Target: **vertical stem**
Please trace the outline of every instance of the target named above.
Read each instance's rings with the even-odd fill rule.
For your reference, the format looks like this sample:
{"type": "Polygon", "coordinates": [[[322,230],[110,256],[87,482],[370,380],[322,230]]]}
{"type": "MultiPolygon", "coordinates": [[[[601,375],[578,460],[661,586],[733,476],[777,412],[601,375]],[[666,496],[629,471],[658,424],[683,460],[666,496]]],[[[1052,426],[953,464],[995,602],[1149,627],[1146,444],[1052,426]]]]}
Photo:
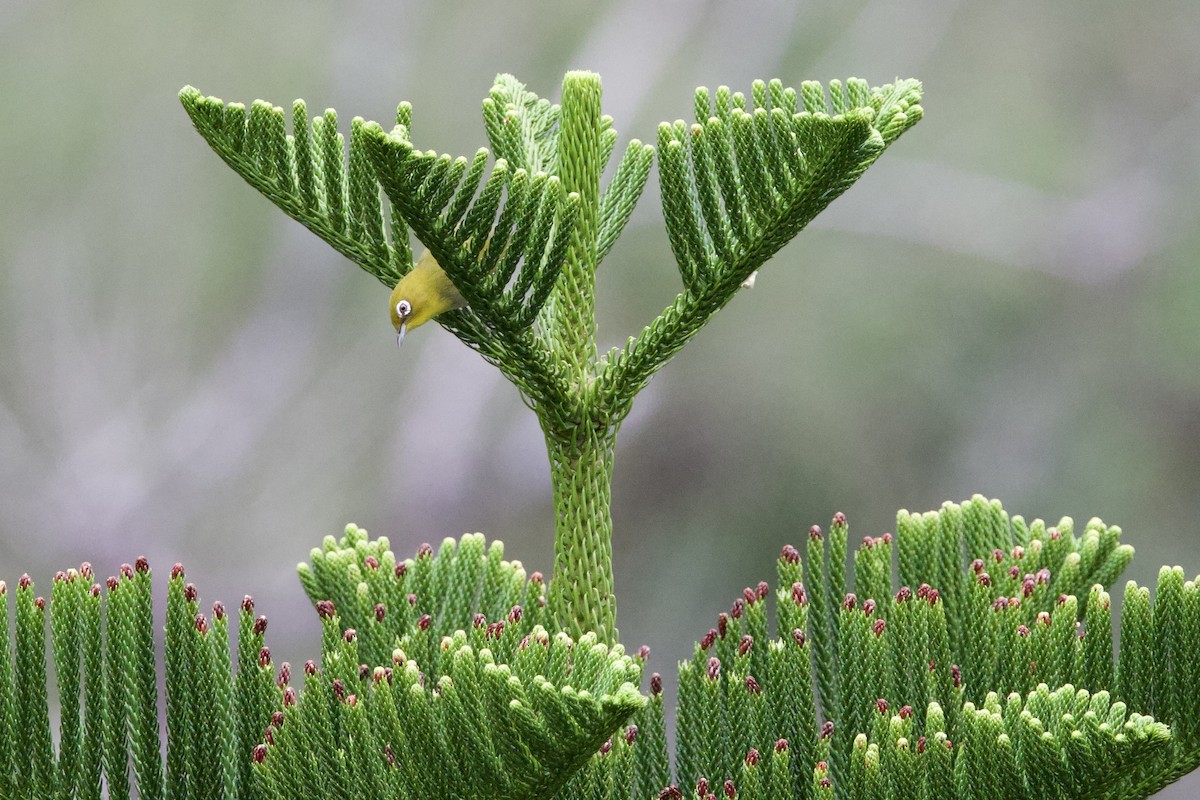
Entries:
{"type": "Polygon", "coordinates": [[[612,561],[611,489],[615,436],[611,431],[571,444],[547,435],[556,518],[554,575],[551,584],[551,608],[561,628],[575,638],[588,631],[594,631],[604,642],[617,642],[615,622],[616,610],[612,561]]]}
{"type": "MultiPolygon", "coordinates": [[[[554,575],[551,585],[551,608],[561,627],[575,637],[592,630],[606,642],[616,642],[614,586],[612,568],[612,526],[610,506],[615,430],[611,422],[587,419],[583,402],[576,407],[583,418],[566,420],[546,414],[541,415],[548,448],[556,514],[554,575]]],[[[558,359],[572,375],[572,391],[580,398],[589,390],[596,353],[594,301],[597,235],[599,222],[599,180],[602,167],[601,126],[601,86],[598,74],[578,71],[568,73],[563,83],[558,150],[558,173],[566,190],[580,195],[580,218],[572,237],[562,274],[542,313],[542,327],[558,359]]]]}
{"type": "Polygon", "coordinates": [[[597,235],[599,220],[599,178],[602,167],[601,126],[601,86],[599,76],[591,72],[575,71],[567,73],[563,83],[558,151],[558,172],[566,191],[579,193],[581,209],[561,277],[547,304],[549,331],[554,348],[580,378],[596,357],[594,301],[597,235]]]}

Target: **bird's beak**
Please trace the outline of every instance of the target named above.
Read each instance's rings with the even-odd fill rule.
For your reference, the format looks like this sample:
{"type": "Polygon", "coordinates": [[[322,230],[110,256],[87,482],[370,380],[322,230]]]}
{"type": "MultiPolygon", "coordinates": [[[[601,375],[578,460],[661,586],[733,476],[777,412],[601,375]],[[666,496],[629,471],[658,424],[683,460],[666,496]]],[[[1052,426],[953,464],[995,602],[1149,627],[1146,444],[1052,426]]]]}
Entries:
{"type": "Polygon", "coordinates": [[[397,335],[397,343],[398,349],[402,344],[403,340],[405,336],[407,326],[407,322],[402,322],[398,330],[397,335]]]}

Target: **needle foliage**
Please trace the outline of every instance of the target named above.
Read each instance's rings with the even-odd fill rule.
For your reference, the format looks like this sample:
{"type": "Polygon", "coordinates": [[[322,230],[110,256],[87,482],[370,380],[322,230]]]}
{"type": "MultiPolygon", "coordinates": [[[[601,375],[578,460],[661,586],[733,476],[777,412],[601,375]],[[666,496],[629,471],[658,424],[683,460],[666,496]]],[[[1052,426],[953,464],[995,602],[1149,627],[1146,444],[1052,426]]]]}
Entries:
{"type": "Polygon", "coordinates": [[[747,587],[679,665],[672,737],[661,675],[643,675],[649,650],[626,654],[615,629],[609,500],[616,435],[639,389],[776,253],[922,115],[919,83],[905,79],[876,89],[859,80],[786,88],[780,81],[756,82],[746,95],[723,88],[695,93],[695,121],[660,124],[654,146],[631,140],[602,187],[619,138],[602,111],[598,76],[569,72],[556,106],[502,74],[482,105],[489,148],[459,159],[415,147],[407,104],[387,127],[355,118],[345,134],[332,110],[312,119],[300,100],[288,112],[269,103],[227,104],[186,87],[179,95],[196,128],[223,160],[274,203],[390,288],[413,267],[411,236],[429,249],[467,302],[438,321],[507,376],[539,417],[548,448],[556,509],[555,574],[529,574],[496,543],[471,533],[398,559],[387,542],[352,525],[314,550],[298,574],[322,625],[321,655],[298,670],[274,663],[248,595],[232,623],[220,602],[206,612],[179,564],[170,571],[163,618],[154,613],[151,568],[143,557],[100,584],[88,564],[55,575],[47,601],[23,575],[13,593],[0,581],[0,797],[273,800],[298,797],[388,799],[627,800],[694,798],[881,800],[1144,798],[1200,765],[1200,590],[1178,567],[1162,568],[1155,590],[1126,583],[1119,624],[1109,595],[1133,555],[1120,529],[1097,520],[1027,521],[980,496],[924,513],[898,512],[895,534],[866,537],[853,549],[843,515],[780,552],[774,582],[747,587]],[[602,355],[595,349],[595,272],[629,218],[657,158],[665,223],[681,284],[677,298],[624,346],[602,355]],[[162,657],[154,647],[157,627],[166,626],[162,657]]]}
{"type": "Polygon", "coordinates": [[[417,147],[410,105],[400,104],[394,125],[352,120],[347,140],[332,109],[312,119],[301,100],[288,111],[269,103],[228,104],[186,86],[179,95],[197,130],[221,158],[260,192],[390,289],[413,266],[410,235],[428,248],[467,302],[467,307],[437,317],[443,326],[501,370],[537,415],[546,439],[556,511],[555,586],[548,600],[558,623],[575,637],[592,630],[607,642],[617,641],[612,573],[610,496],[616,435],[639,390],[735,295],[743,284],[828,204],[852,185],[892,142],[922,118],[920,83],[907,79],[873,89],[864,81],[805,82],[798,91],[777,80],[754,82],[748,95],[725,88],[695,91],[695,121],[662,122],[653,147],[634,138],[625,146],[606,186],[601,176],[619,148],[611,118],[602,114],[600,76],[574,71],[564,78],[560,105],[539,97],[510,75],[499,75],[481,109],[490,147],[460,158],[417,147]],[[595,287],[597,269],[628,221],[657,155],[662,209],[681,285],[675,300],[624,346],[600,355],[596,346],[595,287]]]}
{"type": "MultiPolygon", "coordinates": [[[[299,571],[323,627],[322,654],[294,676],[290,664],[274,666],[264,640],[267,622],[243,599],[234,632],[220,602],[206,615],[178,564],[167,583],[164,659],[155,656],[150,567],[143,558],[100,585],[88,565],[56,575],[48,603],[23,576],[15,593],[15,633],[0,660],[0,791],[6,797],[278,798],[307,797],[649,800],[656,798],[981,798],[1144,798],[1200,765],[1200,588],[1177,568],[1163,568],[1154,591],[1126,583],[1119,630],[1108,591],[1133,555],[1118,529],[1093,519],[1077,534],[1069,517],[1052,526],[1008,516],[999,503],[979,497],[923,514],[898,513],[896,536],[866,537],[847,559],[836,558],[849,528],[840,514],[827,529],[811,528],[805,550],[784,546],[773,582],[746,588],[680,665],[673,754],[669,750],[661,676],[642,676],[647,650],[631,655],[589,633],[576,640],[545,628],[547,580],[504,558],[502,546],[471,534],[398,561],[386,542],[352,525],[317,549],[299,571]],[[890,574],[913,547],[922,558],[898,585],[890,574]],[[58,736],[51,731],[49,661],[57,674],[58,736]],[[165,743],[157,717],[159,675],[165,675],[165,743]],[[54,653],[44,650],[48,622],[54,653]]],[[[9,622],[8,588],[0,583],[0,622],[9,622]]]]}

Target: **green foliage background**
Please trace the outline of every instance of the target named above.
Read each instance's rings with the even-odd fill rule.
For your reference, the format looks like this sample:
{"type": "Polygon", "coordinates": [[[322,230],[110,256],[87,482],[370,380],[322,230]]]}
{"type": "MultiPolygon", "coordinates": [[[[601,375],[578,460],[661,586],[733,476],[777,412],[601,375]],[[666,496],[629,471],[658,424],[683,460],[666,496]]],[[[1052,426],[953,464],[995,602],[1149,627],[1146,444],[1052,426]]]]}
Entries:
{"type": "MultiPolygon", "coordinates": [[[[916,10],[880,1],[832,5],[758,3],[675,5],[652,11],[637,3],[511,4],[499,19],[470,4],[392,4],[376,7],[256,5],[55,7],[18,3],[0,23],[0,180],[5,188],[0,238],[0,578],[28,571],[45,584],[55,569],[88,558],[105,574],[143,551],[158,565],[183,560],[208,597],[233,601],[250,591],[271,620],[276,659],[299,663],[316,652],[319,635],[291,566],[349,519],[390,537],[397,552],[480,529],[533,570],[551,566],[552,506],[540,433],[507,384],[443,331],[422,328],[397,355],[384,311],[384,290],[246,187],[197,141],[174,96],[187,81],[231,100],[306,98],[311,108],[387,120],[400,99],[413,102],[422,146],[469,154],[484,141],[478,106],[497,71],[511,71],[543,96],[553,96],[565,69],[590,68],[604,76],[605,106],[622,138],[651,140],[659,120],[690,115],[692,88],[776,74],[790,83],[858,74],[876,85],[903,74],[922,78],[928,118],[763,271],[756,289],[735,300],[641,396],[618,447],[614,507],[618,624],[627,645],[652,644],[650,668],[667,674],[742,587],[769,576],[780,545],[843,509],[854,536],[891,529],[896,508],[924,509],[980,490],[1029,516],[1096,515],[1122,527],[1139,552],[1127,576],[1149,585],[1164,562],[1197,571],[1196,520],[1200,518],[1200,241],[1195,230],[1199,104],[1185,91],[1200,75],[1193,41],[1200,9],[1175,1],[1136,11],[1121,4],[965,4],[916,10]]],[[[601,348],[639,329],[673,297],[677,280],[652,187],[598,277],[601,348]]]]}

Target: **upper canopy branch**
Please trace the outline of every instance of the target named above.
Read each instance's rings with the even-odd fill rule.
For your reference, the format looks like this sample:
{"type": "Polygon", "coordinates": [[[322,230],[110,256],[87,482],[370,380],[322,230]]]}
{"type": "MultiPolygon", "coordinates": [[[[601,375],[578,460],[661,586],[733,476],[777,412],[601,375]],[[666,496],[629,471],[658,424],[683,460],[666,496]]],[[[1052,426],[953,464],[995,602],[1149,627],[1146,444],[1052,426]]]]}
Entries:
{"type": "Polygon", "coordinates": [[[851,80],[846,86],[832,81],[829,101],[819,83],[804,83],[800,95],[776,81],[754,83],[752,108],[743,94],[719,88],[713,104],[706,88],[696,91],[697,122],[689,126],[681,121],[659,125],[658,144],[662,204],[669,237],[684,288],[671,305],[635,339],[603,360],[592,401],[618,418],[627,413],[634,394],[735,294],[744,282],[824,208],[858,179],[891,142],[921,117],[919,82],[906,80],[871,91],[863,81],[851,80]]]}

